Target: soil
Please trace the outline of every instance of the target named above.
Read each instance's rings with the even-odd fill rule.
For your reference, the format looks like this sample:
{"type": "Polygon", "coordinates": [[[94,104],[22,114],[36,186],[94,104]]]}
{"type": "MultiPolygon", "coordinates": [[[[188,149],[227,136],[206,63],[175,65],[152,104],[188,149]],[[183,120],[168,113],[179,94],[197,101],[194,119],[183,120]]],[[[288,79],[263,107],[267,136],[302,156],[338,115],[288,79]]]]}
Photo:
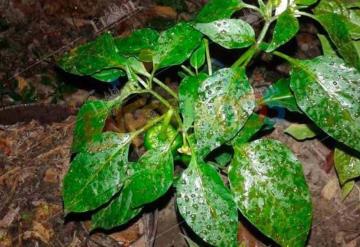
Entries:
{"type": "MultiPolygon", "coordinates": [[[[153,1],[134,1],[138,7],[130,7],[125,0],[113,1],[60,1],[9,0],[0,2],[0,21],[5,20],[5,24],[0,24],[0,81],[5,81],[0,90],[2,106],[21,104],[17,107],[1,108],[0,116],[0,246],[152,246],[160,247],[175,246],[187,246],[184,235],[194,236],[177,213],[172,190],[155,204],[149,206],[143,214],[125,226],[109,232],[89,232],[89,215],[64,215],[61,194],[62,179],[68,168],[71,158],[70,150],[76,110],[88,98],[104,97],[104,88],[93,91],[91,87],[60,76],[55,65],[56,58],[70,48],[91,39],[104,30],[110,30],[117,35],[125,35],[135,28],[151,25],[161,28],[178,20],[190,18],[205,1],[185,1],[188,9],[182,12],[175,9],[156,5],[153,1]],[[37,102],[37,104],[22,105],[29,102],[37,102]],[[73,85],[68,91],[66,85],[73,85]]],[[[314,217],[308,245],[314,247],[353,247],[360,246],[360,191],[358,185],[346,199],[342,200],[337,178],[333,166],[334,141],[329,138],[320,138],[298,142],[283,132],[290,122],[302,118],[288,113],[284,118],[276,119],[276,129],[264,137],[277,139],[288,145],[302,162],[305,175],[311,191],[314,217]]],[[[143,126],[148,119],[163,111],[157,102],[148,98],[135,98],[107,121],[106,130],[119,131],[130,131],[143,126]]],[[[258,95],[275,80],[288,73],[289,66],[267,56],[261,56],[257,63],[250,66],[249,77],[258,95]]],[[[322,53],[316,36],[319,30],[316,26],[305,22],[296,38],[286,48],[299,58],[310,58],[322,53]]],[[[248,247],[263,246],[264,238],[245,222],[239,229],[239,237],[248,247]]],[[[134,159],[143,153],[142,137],[133,141],[134,149],[132,155],[134,159]]],[[[240,14],[255,26],[259,18],[251,11],[240,14]]],[[[165,73],[162,77],[175,91],[179,81],[165,73]]],[[[227,54],[215,54],[220,58],[227,58],[227,54]]]]}

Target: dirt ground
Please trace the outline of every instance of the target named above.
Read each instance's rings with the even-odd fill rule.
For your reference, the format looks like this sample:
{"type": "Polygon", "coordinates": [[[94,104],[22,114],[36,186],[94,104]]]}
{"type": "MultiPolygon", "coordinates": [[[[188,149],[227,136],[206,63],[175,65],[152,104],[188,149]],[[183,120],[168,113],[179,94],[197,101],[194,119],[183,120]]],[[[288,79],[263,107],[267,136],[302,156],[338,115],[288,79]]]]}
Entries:
{"type": "MultiPolygon", "coordinates": [[[[0,79],[1,83],[0,92],[1,99],[0,106],[19,105],[0,109],[0,246],[129,246],[140,247],[153,245],[157,247],[177,246],[187,246],[183,234],[190,234],[183,220],[176,214],[173,193],[169,192],[161,201],[151,206],[139,217],[124,227],[108,232],[89,232],[89,215],[64,217],[61,195],[61,183],[71,161],[70,148],[76,112],[79,106],[90,97],[104,97],[104,90],[93,90],[82,83],[68,81],[58,74],[55,64],[57,57],[70,48],[93,38],[100,32],[106,29],[120,35],[125,35],[134,29],[148,25],[161,29],[180,19],[189,19],[205,1],[186,1],[186,10],[181,6],[164,7],[156,4],[152,1],[134,1],[130,4],[126,0],[110,1],[92,1],[6,0],[0,2],[0,79]]],[[[346,200],[342,201],[337,178],[333,166],[333,154],[334,144],[330,138],[322,138],[298,142],[282,132],[296,116],[288,116],[284,119],[276,119],[276,129],[267,135],[288,145],[302,162],[312,196],[314,218],[308,246],[317,247],[329,246],[350,247],[360,246],[360,191],[357,186],[346,200]]],[[[155,101],[144,97],[131,102],[107,122],[107,129],[119,131],[133,130],[143,125],[154,113],[162,110],[155,101]]],[[[262,56],[259,63],[251,65],[249,75],[252,84],[259,94],[278,77],[286,74],[290,68],[278,62],[270,62],[270,57],[262,56]]],[[[293,55],[302,58],[314,57],[321,53],[316,35],[318,30],[316,26],[304,23],[300,32],[290,45],[293,55]]],[[[266,246],[259,241],[263,238],[252,229],[241,226],[238,237],[249,247],[266,246]]],[[[134,141],[135,158],[143,152],[141,137],[134,141]]],[[[176,90],[178,82],[164,76],[164,80],[176,90]]],[[[250,12],[244,17],[253,22],[257,22],[257,16],[250,12]]]]}

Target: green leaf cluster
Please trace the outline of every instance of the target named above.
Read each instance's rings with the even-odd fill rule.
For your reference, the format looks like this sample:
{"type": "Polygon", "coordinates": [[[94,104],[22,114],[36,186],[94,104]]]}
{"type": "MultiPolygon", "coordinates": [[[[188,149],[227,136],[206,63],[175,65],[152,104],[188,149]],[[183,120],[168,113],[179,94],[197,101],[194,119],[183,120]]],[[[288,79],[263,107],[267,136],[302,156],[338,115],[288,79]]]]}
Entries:
{"type": "Polygon", "coordinates": [[[316,18],[328,33],[331,40],[336,47],[338,52],[348,64],[360,70],[360,6],[352,3],[351,1],[327,0],[321,0],[314,10],[316,18]]]}
{"type": "Polygon", "coordinates": [[[281,246],[304,246],[311,226],[312,213],[311,196],[299,161],[289,148],[278,141],[261,137],[263,132],[274,128],[274,122],[260,110],[264,107],[281,108],[296,114],[308,124],[292,124],[285,132],[300,141],[317,137],[319,133],[330,136],[337,141],[338,147],[335,152],[335,164],[344,196],[348,194],[360,174],[359,164],[360,140],[360,83],[358,43],[359,35],[359,5],[351,1],[325,0],[269,1],[258,1],[258,5],[252,5],[236,0],[224,1],[210,0],[191,22],[181,22],[160,33],[150,28],[140,29],[125,37],[113,37],[109,32],[99,36],[96,40],[75,48],[61,58],[59,65],[64,71],[81,76],[90,76],[104,82],[111,82],[121,77],[127,78],[119,94],[108,100],[94,100],[86,102],[79,111],[76,122],[72,150],[75,155],[63,184],[64,211],[77,213],[92,212],[92,228],[110,229],[128,222],[168,192],[172,187],[175,191],[177,210],[192,230],[207,243],[214,246],[237,246],[238,219],[240,214],[265,235],[281,246]],[[162,115],[153,118],[144,126],[129,133],[104,132],[105,120],[111,116],[113,110],[123,106],[131,95],[147,94],[159,101],[167,111],[162,115]],[[319,35],[325,55],[307,60],[298,60],[278,51],[298,33],[300,16],[306,16],[320,22],[328,33],[319,35]],[[262,52],[269,53],[286,60],[291,66],[289,78],[280,79],[265,91],[261,97],[256,98],[253,88],[247,76],[247,65],[262,52]],[[225,49],[243,49],[240,56],[231,66],[214,71],[210,50],[212,42],[225,49]],[[252,26],[244,20],[233,18],[234,13],[244,8],[248,8],[259,12],[265,22],[262,29],[257,35],[252,26]],[[176,92],[158,78],[158,71],[170,67],[181,70],[183,77],[176,92]],[[137,136],[144,136],[145,153],[135,161],[130,162],[128,156],[132,141],[137,136]],[[174,176],[175,161],[183,162],[180,176],[174,176]],[[161,88],[167,95],[160,94],[156,89],[161,88]]]}

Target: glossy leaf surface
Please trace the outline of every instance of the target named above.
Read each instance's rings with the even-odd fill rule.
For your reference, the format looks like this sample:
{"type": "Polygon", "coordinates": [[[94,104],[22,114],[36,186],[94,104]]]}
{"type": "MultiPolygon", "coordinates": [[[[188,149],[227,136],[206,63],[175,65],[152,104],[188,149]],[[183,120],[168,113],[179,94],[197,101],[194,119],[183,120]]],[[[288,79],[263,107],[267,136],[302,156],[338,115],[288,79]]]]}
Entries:
{"type": "Polygon", "coordinates": [[[91,141],[96,137],[100,136],[103,130],[107,116],[108,116],[111,110],[111,104],[108,102],[100,100],[92,100],[86,102],[80,109],[77,116],[76,121],[73,140],[72,149],[73,152],[78,152],[82,150],[85,145],[91,141]]]}
{"type": "Polygon", "coordinates": [[[242,48],[247,47],[251,45],[255,42],[255,33],[253,29],[249,24],[244,21],[240,19],[224,19],[208,23],[200,23],[195,25],[196,29],[197,29],[205,35],[209,37],[211,40],[225,48],[229,49],[242,48]]]}
{"type": "Polygon", "coordinates": [[[271,107],[281,107],[293,112],[297,112],[301,113],[301,110],[298,108],[295,97],[291,91],[290,88],[290,80],[288,79],[280,79],[280,80],[270,86],[265,92],[263,96],[262,102],[268,106],[271,107]]]}
{"type": "Polygon", "coordinates": [[[340,15],[338,16],[344,17],[343,20],[346,24],[348,28],[351,32],[355,31],[354,35],[355,34],[358,33],[360,24],[359,15],[359,9],[358,9],[360,6],[356,6],[349,1],[329,0],[323,1],[325,0],[321,0],[314,10],[315,14],[322,14],[326,13],[340,15]]]}
{"type": "Polygon", "coordinates": [[[261,139],[250,143],[239,146],[235,146],[235,152],[233,161],[229,169],[229,176],[230,186],[235,198],[238,207],[242,214],[259,230],[282,246],[304,246],[311,226],[312,212],[310,193],[304,177],[301,164],[287,147],[277,141],[269,139],[261,139]]]}
{"type": "Polygon", "coordinates": [[[189,129],[192,125],[194,121],[195,117],[195,108],[194,103],[198,98],[198,90],[200,85],[208,76],[203,73],[198,74],[200,75],[194,76],[188,76],[183,79],[179,87],[179,105],[180,109],[183,119],[183,124],[185,129],[189,129]]]}
{"type": "Polygon", "coordinates": [[[360,70],[360,52],[356,50],[355,39],[358,39],[360,34],[360,11],[347,6],[346,2],[335,0],[322,0],[316,7],[314,11],[316,15],[316,17],[328,33],[332,41],[336,46],[339,52],[346,62],[360,70]]]}
{"type": "Polygon", "coordinates": [[[133,174],[130,179],[129,188],[133,193],[131,207],[135,208],[154,201],[166,193],[172,184],[173,182],[174,169],[173,158],[171,152],[170,147],[163,147],[158,149],[152,149],[146,152],[136,163],[132,165],[133,174]]]}
{"type": "Polygon", "coordinates": [[[221,19],[230,18],[237,10],[241,9],[241,5],[239,0],[229,0],[225,1],[221,0],[210,0],[201,10],[197,16],[195,21],[201,23],[206,23],[214,21],[221,19]]]}
{"type": "Polygon", "coordinates": [[[291,88],[302,111],[319,127],[329,135],[341,142],[359,151],[360,149],[360,73],[355,69],[347,66],[341,59],[334,57],[318,57],[312,60],[307,60],[299,61],[294,67],[291,73],[291,88]]]}
{"type": "Polygon", "coordinates": [[[133,192],[126,186],[121,192],[121,193],[114,198],[111,203],[104,208],[100,209],[99,211],[92,215],[91,221],[92,223],[92,229],[102,228],[108,230],[126,223],[130,220],[136,216],[141,212],[142,208],[131,208],[131,205],[133,196],[133,192]]]}
{"type": "Polygon", "coordinates": [[[72,50],[59,61],[60,67],[67,72],[82,76],[92,76],[100,80],[108,82],[114,80],[116,75],[125,75],[121,72],[115,72],[114,68],[119,70],[123,69],[126,63],[126,58],[122,56],[117,53],[117,49],[113,38],[110,33],[105,33],[97,38],[96,40],[88,43],[84,45],[78,47],[72,50]]]}
{"type": "Polygon", "coordinates": [[[339,149],[335,149],[334,158],[335,166],[340,182],[341,185],[343,185],[350,180],[360,177],[360,161],[359,157],[354,156],[347,153],[339,149]]]}
{"type": "Polygon", "coordinates": [[[325,13],[317,15],[318,20],[319,20],[329,34],[332,41],[337,47],[339,52],[346,62],[347,62],[358,69],[360,69],[360,57],[358,52],[355,52],[356,50],[354,42],[346,25],[346,24],[341,16],[334,14],[325,13]]]}
{"type": "Polygon", "coordinates": [[[154,65],[158,69],[174,65],[178,65],[182,63],[191,56],[192,52],[198,47],[201,42],[202,35],[189,24],[187,23],[179,23],[171,28],[161,33],[155,51],[155,55],[153,59],[154,65]]]}
{"type": "Polygon", "coordinates": [[[77,155],[72,162],[69,170],[64,179],[63,191],[64,207],[67,212],[84,212],[95,209],[107,202],[120,190],[126,177],[126,172],[128,161],[128,151],[131,139],[127,134],[121,135],[111,132],[106,132],[89,145],[86,150],[77,155]]]}
{"type": "Polygon", "coordinates": [[[115,40],[116,46],[118,50],[119,53],[126,56],[139,56],[141,52],[145,50],[152,51],[154,50],[157,44],[159,37],[159,33],[153,29],[145,28],[144,29],[140,29],[135,31],[127,37],[123,38],[118,38],[115,40]]]}
{"type": "Polygon", "coordinates": [[[248,118],[252,113],[255,106],[255,98],[253,90],[248,80],[244,68],[234,69],[226,68],[217,71],[213,76],[203,81],[198,90],[199,96],[195,104],[195,117],[194,128],[198,151],[200,156],[205,156],[211,151],[234,137],[246,122],[248,118]]]}
{"type": "Polygon", "coordinates": [[[281,14],[278,18],[273,33],[272,40],[267,49],[267,52],[270,52],[276,49],[286,43],[294,37],[299,30],[299,23],[293,12],[289,9],[281,14]]]}
{"type": "Polygon", "coordinates": [[[224,184],[221,178],[215,169],[209,165],[203,162],[199,163],[193,158],[188,168],[183,173],[177,184],[177,198],[176,200],[179,212],[194,232],[211,245],[228,247],[237,246],[237,239],[238,219],[237,210],[231,194],[224,184]]]}
{"type": "Polygon", "coordinates": [[[317,136],[317,132],[310,126],[306,124],[292,124],[284,131],[287,135],[288,134],[297,140],[301,141],[304,140],[313,138],[317,136]]]}

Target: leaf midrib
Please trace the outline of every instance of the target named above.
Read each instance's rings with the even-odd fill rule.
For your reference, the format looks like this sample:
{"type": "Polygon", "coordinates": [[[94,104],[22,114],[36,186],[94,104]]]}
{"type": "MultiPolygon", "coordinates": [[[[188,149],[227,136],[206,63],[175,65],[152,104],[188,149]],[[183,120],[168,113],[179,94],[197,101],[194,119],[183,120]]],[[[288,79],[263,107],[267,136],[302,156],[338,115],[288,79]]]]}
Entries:
{"type": "Polygon", "coordinates": [[[79,195],[80,195],[84,192],[85,188],[89,186],[90,182],[91,184],[99,174],[105,167],[109,165],[109,161],[116,155],[121,151],[121,149],[125,147],[128,143],[128,142],[125,143],[117,148],[112,155],[105,160],[103,165],[98,169],[97,168],[97,172],[87,180],[86,184],[82,187],[80,191],[73,196],[74,200],[70,201],[71,208],[74,204],[75,203],[79,202],[79,200],[77,200],[79,195]]]}

